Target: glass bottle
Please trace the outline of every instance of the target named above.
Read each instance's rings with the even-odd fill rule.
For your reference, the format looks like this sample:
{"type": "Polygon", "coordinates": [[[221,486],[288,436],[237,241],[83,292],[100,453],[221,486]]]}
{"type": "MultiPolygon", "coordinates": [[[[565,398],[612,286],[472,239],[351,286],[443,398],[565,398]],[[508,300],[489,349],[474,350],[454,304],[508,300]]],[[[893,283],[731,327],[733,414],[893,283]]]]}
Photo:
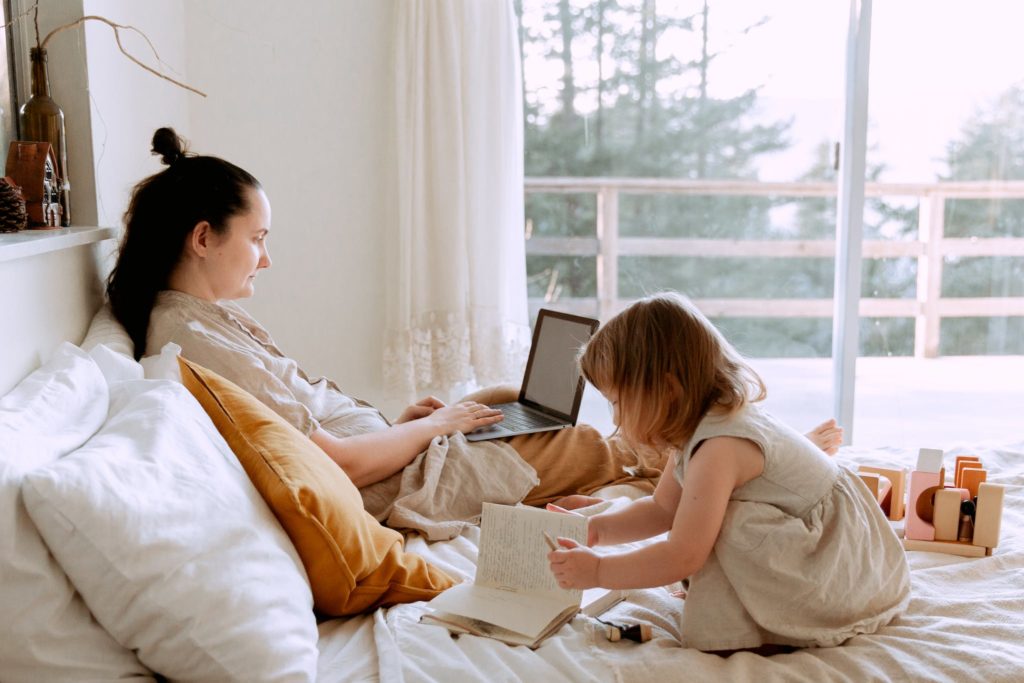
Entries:
{"type": "Polygon", "coordinates": [[[20,134],[23,140],[34,142],[48,142],[52,146],[57,162],[60,181],[61,226],[70,226],[71,220],[69,195],[70,189],[67,166],[64,115],[59,106],[50,95],[47,67],[47,53],[45,48],[34,47],[29,50],[32,70],[31,83],[31,96],[20,108],[20,134]]]}

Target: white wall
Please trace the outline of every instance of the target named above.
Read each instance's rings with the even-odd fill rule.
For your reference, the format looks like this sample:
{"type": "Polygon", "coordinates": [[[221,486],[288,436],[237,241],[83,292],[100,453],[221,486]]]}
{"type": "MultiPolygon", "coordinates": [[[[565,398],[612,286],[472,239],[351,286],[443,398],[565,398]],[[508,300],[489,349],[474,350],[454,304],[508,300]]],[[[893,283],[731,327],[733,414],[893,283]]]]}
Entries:
{"type": "MultiPolygon", "coordinates": [[[[97,219],[101,226],[119,226],[133,186],[138,180],[163,168],[156,157],[149,153],[152,135],[155,129],[166,124],[188,136],[189,101],[196,96],[141,69],[126,58],[117,47],[112,28],[92,20],[85,24],[86,58],[88,72],[92,131],[92,152],[96,191],[97,219]]],[[[183,70],[185,62],[184,8],[181,0],[139,3],[122,0],[84,0],[83,12],[88,15],[100,15],[120,24],[132,25],[145,33],[156,48],[161,60],[174,69],[183,70]]],[[[122,41],[127,51],[149,65],[160,66],[146,41],[134,31],[121,31],[122,41]]],[[[188,82],[184,75],[172,73],[172,77],[188,82]]]]}
{"type": "MultiPolygon", "coordinates": [[[[299,4],[267,0],[219,0],[215,2],[86,0],[83,10],[143,29],[177,78],[209,94],[203,100],[139,69],[118,53],[108,27],[97,24],[86,31],[98,208],[102,222],[119,225],[131,185],[162,166],[147,153],[154,128],[170,124],[191,141],[194,152],[223,156],[259,177],[272,203],[271,268],[259,277],[256,297],[243,303],[272,333],[284,352],[298,359],[310,374],[332,376],[348,392],[393,409],[382,392],[381,350],[383,337],[384,228],[394,220],[392,29],[396,0],[307,0],[299,4]]],[[[144,41],[125,41],[131,52],[149,63],[144,41]]]]}
{"type": "Polygon", "coordinates": [[[382,399],[381,353],[384,322],[384,226],[392,220],[394,171],[392,141],[392,29],[395,1],[309,0],[299,3],[258,0],[221,0],[215,3],[186,3],[187,74],[211,95],[208,99],[190,101],[191,128],[196,149],[230,158],[260,179],[273,206],[273,223],[270,246],[273,267],[261,276],[249,310],[268,327],[283,350],[299,360],[310,373],[332,376],[349,393],[380,403],[382,399]]]}

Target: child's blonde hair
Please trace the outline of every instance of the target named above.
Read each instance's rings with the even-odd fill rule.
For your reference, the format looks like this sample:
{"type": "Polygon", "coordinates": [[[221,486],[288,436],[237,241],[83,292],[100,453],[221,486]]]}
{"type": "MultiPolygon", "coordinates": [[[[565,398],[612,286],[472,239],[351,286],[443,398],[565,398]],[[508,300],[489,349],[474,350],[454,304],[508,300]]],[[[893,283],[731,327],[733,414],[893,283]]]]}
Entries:
{"type": "Polygon", "coordinates": [[[581,354],[580,365],[584,377],[601,391],[613,390],[618,393],[618,424],[628,439],[647,446],[683,445],[690,439],[704,415],[713,408],[734,412],[748,403],[765,399],[766,391],[763,381],[726,339],[688,299],[674,292],[665,292],[641,299],[608,321],[590,340],[581,354]]]}

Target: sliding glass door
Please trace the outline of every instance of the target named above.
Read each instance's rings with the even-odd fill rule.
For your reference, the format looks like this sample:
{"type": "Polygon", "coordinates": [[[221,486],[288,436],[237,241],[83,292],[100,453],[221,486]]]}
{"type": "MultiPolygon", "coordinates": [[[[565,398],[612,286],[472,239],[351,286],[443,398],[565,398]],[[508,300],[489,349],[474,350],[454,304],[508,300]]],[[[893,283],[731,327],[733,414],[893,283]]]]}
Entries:
{"type": "Polygon", "coordinates": [[[836,197],[835,141],[840,133],[845,8],[812,0],[771,4],[719,0],[679,2],[644,0],[521,0],[522,45],[526,100],[527,260],[531,303],[606,318],[646,293],[672,288],[690,296],[752,362],[769,384],[769,408],[804,428],[829,415],[836,197]]]}
{"type": "Polygon", "coordinates": [[[1024,145],[1024,51],[1019,34],[1024,8],[1016,3],[977,3],[962,1],[904,0],[873,3],[864,245],[860,345],[856,377],[855,443],[859,444],[945,447],[1024,437],[1024,145]]]}
{"type": "Polygon", "coordinates": [[[855,445],[947,446],[952,441],[1011,437],[1024,413],[1024,157],[1024,45],[1014,33],[1024,14],[1014,3],[971,3],[961,0],[743,2],[728,0],[515,0],[521,19],[526,131],[527,263],[531,306],[559,308],[606,319],[644,293],[673,288],[691,297],[766,378],[769,409],[801,429],[833,415],[842,417],[855,445]]]}

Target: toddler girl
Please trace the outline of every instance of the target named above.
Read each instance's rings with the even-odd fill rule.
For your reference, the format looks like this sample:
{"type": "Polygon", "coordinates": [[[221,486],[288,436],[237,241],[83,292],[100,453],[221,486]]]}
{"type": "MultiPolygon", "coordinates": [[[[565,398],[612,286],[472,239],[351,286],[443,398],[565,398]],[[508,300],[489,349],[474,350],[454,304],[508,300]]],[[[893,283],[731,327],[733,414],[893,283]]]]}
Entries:
{"type": "Polygon", "coordinates": [[[602,556],[565,538],[548,556],[553,573],[563,588],[635,588],[663,586],[689,578],[681,631],[684,645],[703,650],[738,650],[768,645],[833,646],[857,634],[875,632],[903,611],[909,600],[909,573],[904,551],[878,505],[857,475],[838,465],[805,437],[765,412],[757,403],[767,395],[762,381],[709,321],[684,297],[667,293],[640,300],[608,322],[588,343],[580,359],[583,374],[609,401],[622,436],[638,444],[674,449],[674,471],[662,476],[653,495],[589,519],[588,545],[614,545],[667,533],[667,537],[638,549],[602,556]]]}

